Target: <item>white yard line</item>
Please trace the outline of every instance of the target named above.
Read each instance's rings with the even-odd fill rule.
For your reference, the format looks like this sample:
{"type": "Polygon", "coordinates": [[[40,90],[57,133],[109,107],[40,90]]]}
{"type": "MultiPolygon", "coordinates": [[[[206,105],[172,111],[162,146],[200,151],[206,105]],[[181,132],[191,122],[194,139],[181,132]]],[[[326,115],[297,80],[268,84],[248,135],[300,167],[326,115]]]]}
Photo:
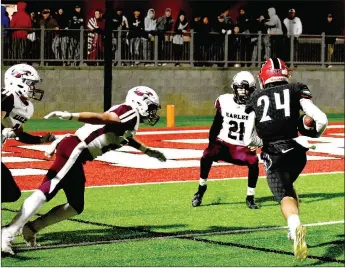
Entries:
{"type": "MultiPolygon", "coordinates": [[[[101,188],[122,187],[134,186],[147,185],[153,185],[164,184],[183,183],[198,182],[198,178],[194,180],[187,180],[181,181],[177,180],[175,181],[155,182],[134,183],[124,184],[105,185],[89,186],[84,187],[86,188],[101,188]]],[[[342,174],[345,172],[330,172],[310,173],[300,174],[300,176],[318,175],[337,174],[342,174]]],[[[232,180],[236,180],[249,179],[246,177],[236,177],[234,178],[223,178],[209,179],[209,181],[217,181],[232,180]]],[[[32,192],[36,190],[37,189],[34,189],[30,190],[24,190],[21,192],[32,192]]],[[[261,176],[258,178],[264,178],[267,176],[261,176]]]]}

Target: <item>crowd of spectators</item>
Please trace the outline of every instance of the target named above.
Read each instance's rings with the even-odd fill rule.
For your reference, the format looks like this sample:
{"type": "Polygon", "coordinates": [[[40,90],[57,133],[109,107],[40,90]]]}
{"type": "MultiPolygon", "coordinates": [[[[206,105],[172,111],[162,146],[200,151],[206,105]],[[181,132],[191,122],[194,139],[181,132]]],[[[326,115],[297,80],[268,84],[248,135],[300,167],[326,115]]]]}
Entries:
{"type": "MultiPolygon", "coordinates": [[[[189,23],[184,11],[180,10],[176,18],[172,18],[171,9],[167,7],[162,15],[158,16],[152,7],[145,13],[136,8],[133,13],[124,15],[122,9],[118,8],[112,12],[111,17],[113,24],[113,29],[117,30],[121,29],[121,51],[122,59],[128,59],[131,65],[139,65],[141,62],[146,65],[152,65],[154,58],[154,41],[156,36],[158,40],[158,58],[161,62],[168,61],[175,61],[175,66],[179,66],[186,47],[184,43],[189,40],[193,30],[194,59],[197,66],[208,66],[213,61],[222,67],[225,54],[225,45],[227,40],[228,60],[232,62],[234,66],[241,66],[235,62],[246,61],[248,65],[258,60],[259,53],[263,60],[271,56],[280,57],[286,61],[290,61],[290,43],[294,44],[295,58],[298,54],[298,39],[303,32],[302,21],[296,14],[295,8],[288,10],[287,16],[283,21],[277,16],[275,7],[267,9],[267,13],[253,18],[247,13],[245,8],[240,8],[237,19],[230,18],[230,9],[221,12],[216,19],[195,14],[189,23]],[[262,53],[258,52],[258,47],[262,47],[262,53]],[[262,38],[257,37],[261,32],[262,38]]],[[[104,29],[105,25],[104,14],[103,10],[95,10],[94,15],[89,18],[85,18],[80,6],[76,5],[72,15],[67,16],[63,8],[53,11],[45,9],[37,13],[33,12],[29,14],[25,11],[26,3],[20,1],[17,5],[17,12],[13,15],[11,21],[6,15],[6,11],[2,5],[2,26],[5,30],[5,48],[13,59],[39,59],[40,28],[43,24],[45,28],[44,37],[44,58],[52,60],[57,59],[63,64],[77,63],[80,58],[80,27],[84,26],[87,31],[84,39],[86,55],[85,59],[90,64],[96,64],[95,60],[104,58],[104,29]]],[[[335,27],[332,14],[328,14],[323,27],[319,32],[328,35],[340,35],[340,30],[335,27]]],[[[327,62],[333,62],[335,37],[325,37],[327,62]]],[[[118,32],[114,31],[112,40],[113,48],[113,58],[117,62],[118,39],[118,32]]]]}

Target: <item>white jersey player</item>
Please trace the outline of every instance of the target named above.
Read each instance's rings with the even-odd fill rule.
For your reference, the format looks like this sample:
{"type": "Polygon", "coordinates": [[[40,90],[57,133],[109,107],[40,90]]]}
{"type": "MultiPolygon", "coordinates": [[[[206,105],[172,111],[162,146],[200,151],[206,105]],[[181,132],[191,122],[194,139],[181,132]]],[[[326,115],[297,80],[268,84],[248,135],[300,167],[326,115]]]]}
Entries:
{"type": "Polygon", "coordinates": [[[200,179],[198,189],[192,200],[192,206],[196,207],[201,205],[202,199],[207,187],[207,180],[213,162],[223,161],[237,165],[247,166],[249,171],[248,174],[248,185],[246,201],[247,206],[251,209],[257,209],[259,208],[255,202],[254,197],[259,171],[258,162],[258,158],[256,154],[256,148],[249,148],[244,145],[245,122],[249,119],[245,111],[245,104],[251,94],[254,92],[256,85],[254,76],[249,72],[245,71],[241,71],[234,76],[231,86],[233,90],[233,94],[226,94],[222,95],[216,100],[215,107],[217,111],[209,134],[209,145],[204,151],[203,155],[200,161],[200,179]]]}
{"type": "MultiPolygon", "coordinates": [[[[9,68],[5,73],[5,86],[1,92],[1,114],[2,118],[1,125],[1,132],[2,146],[8,138],[15,138],[21,142],[29,144],[38,144],[53,141],[55,138],[53,134],[49,133],[43,136],[34,136],[23,131],[23,126],[25,122],[31,118],[34,112],[34,107],[30,99],[42,100],[43,94],[43,90],[37,89],[36,86],[41,80],[35,68],[26,64],[18,64],[9,68]]],[[[2,163],[2,178],[1,182],[2,190],[2,202],[15,202],[20,196],[20,191],[13,178],[8,168],[2,163]]]]}
{"type": "Polygon", "coordinates": [[[82,166],[86,161],[90,161],[110,150],[119,148],[126,144],[135,148],[150,156],[166,162],[165,156],[161,152],[146,147],[133,138],[141,121],[154,126],[159,120],[157,112],[160,108],[159,99],[155,91],[149,87],[140,86],[129,90],[125,103],[113,106],[109,111],[102,113],[93,113],[89,112],[73,113],[56,111],[49,114],[44,118],[57,117],[63,119],[80,121],[88,124],[77,130],[75,134],[67,136],[53,142],[48,155],[53,154],[56,148],[56,158],[47,173],[39,189],[26,199],[21,210],[9,226],[3,229],[2,236],[2,251],[7,253],[14,254],[11,245],[15,233],[23,227],[22,233],[26,242],[32,246],[36,246],[36,233],[48,226],[76,215],[82,213],[84,206],[85,174],[82,166]],[[52,199],[60,189],[64,189],[67,199],[67,203],[55,207],[51,211],[31,222],[26,223],[32,215],[47,201],[52,199]]]}

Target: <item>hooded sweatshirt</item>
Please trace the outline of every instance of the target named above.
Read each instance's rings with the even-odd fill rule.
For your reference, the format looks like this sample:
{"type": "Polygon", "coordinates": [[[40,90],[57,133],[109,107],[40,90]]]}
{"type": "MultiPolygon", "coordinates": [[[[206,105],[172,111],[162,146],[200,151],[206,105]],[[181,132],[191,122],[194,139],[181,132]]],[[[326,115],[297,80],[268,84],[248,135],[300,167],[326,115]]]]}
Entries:
{"type": "Polygon", "coordinates": [[[289,36],[293,35],[292,34],[296,37],[299,37],[302,33],[302,25],[301,20],[297,17],[292,18],[294,19],[289,18],[285,18],[283,22],[287,30],[288,37],[289,36]]]}
{"type": "Polygon", "coordinates": [[[274,7],[268,9],[268,14],[270,18],[265,24],[268,28],[267,32],[269,33],[267,34],[283,34],[282,29],[282,27],[281,22],[279,18],[276,14],[276,11],[274,7]]]}
{"type": "MultiPolygon", "coordinates": [[[[9,28],[10,26],[10,22],[9,18],[6,14],[6,8],[5,6],[1,6],[1,27],[4,28],[9,28]]],[[[8,32],[8,30],[5,30],[4,33],[6,36],[8,32]]]]}
{"type": "Polygon", "coordinates": [[[156,30],[156,27],[157,21],[155,17],[155,10],[153,9],[149,9],[147,13],[147,15],[144,20],[145,27],[145,31],[148,33],[150,33],[156,30]],[[153,12],[153,16],[149,14],[151,10],[153,12]]]}
{"type": "MultiPolygon", "coordinates": [[[[18,2],[17,6],[17,10],[18,10],[12,17],[12,19],[10,23],[10,27],[13,28],[28,28],[28,29],[32,28],[32,23],[29,14],[25,11],[27,4],[23,2],[18,2]]],[[[24,30],[15,30],[12,37],[15,38],[27,39],[28,31],[24,30]]]]}

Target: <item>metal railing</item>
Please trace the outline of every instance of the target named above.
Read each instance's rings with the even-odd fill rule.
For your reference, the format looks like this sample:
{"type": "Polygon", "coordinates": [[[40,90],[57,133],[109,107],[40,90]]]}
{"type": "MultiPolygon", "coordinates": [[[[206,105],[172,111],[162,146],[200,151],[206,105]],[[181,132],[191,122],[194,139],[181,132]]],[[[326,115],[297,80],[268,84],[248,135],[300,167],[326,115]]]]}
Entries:
{"type": "MultiPolygon", "coordinates": [[[[232,34],[228,35],[214,32],[206,33],[199,33],[191,31],[183,34],[178,34],[171,32],[137,35],[133,32],[120,30],[113,31],[113,41],[112,58],[114,66],[131,65],[141,65],[156,66],[168,64],[188,64],[192,66],[209,66],[216,65],[220,67],[259,66],[269,57],[279,57],[286,61],[290,66],[301,65],[318,65],[323,67],[327,65],[344,65],[344,36],[302,35],[297,38],[284,35],[247,34],[232,34]]],[[[104,60],[104,50],[103,45],[104,37],[101,33],[82,28],[77,30],[60,30],[46,29],[42,25],[40,29],[2,29],[2,62],[7,65],[22,62],[33,62],[43,65],[102,65],[104,60]],[[13,32],[27,30],[27,39],[14,38],[13,32]]]]}

